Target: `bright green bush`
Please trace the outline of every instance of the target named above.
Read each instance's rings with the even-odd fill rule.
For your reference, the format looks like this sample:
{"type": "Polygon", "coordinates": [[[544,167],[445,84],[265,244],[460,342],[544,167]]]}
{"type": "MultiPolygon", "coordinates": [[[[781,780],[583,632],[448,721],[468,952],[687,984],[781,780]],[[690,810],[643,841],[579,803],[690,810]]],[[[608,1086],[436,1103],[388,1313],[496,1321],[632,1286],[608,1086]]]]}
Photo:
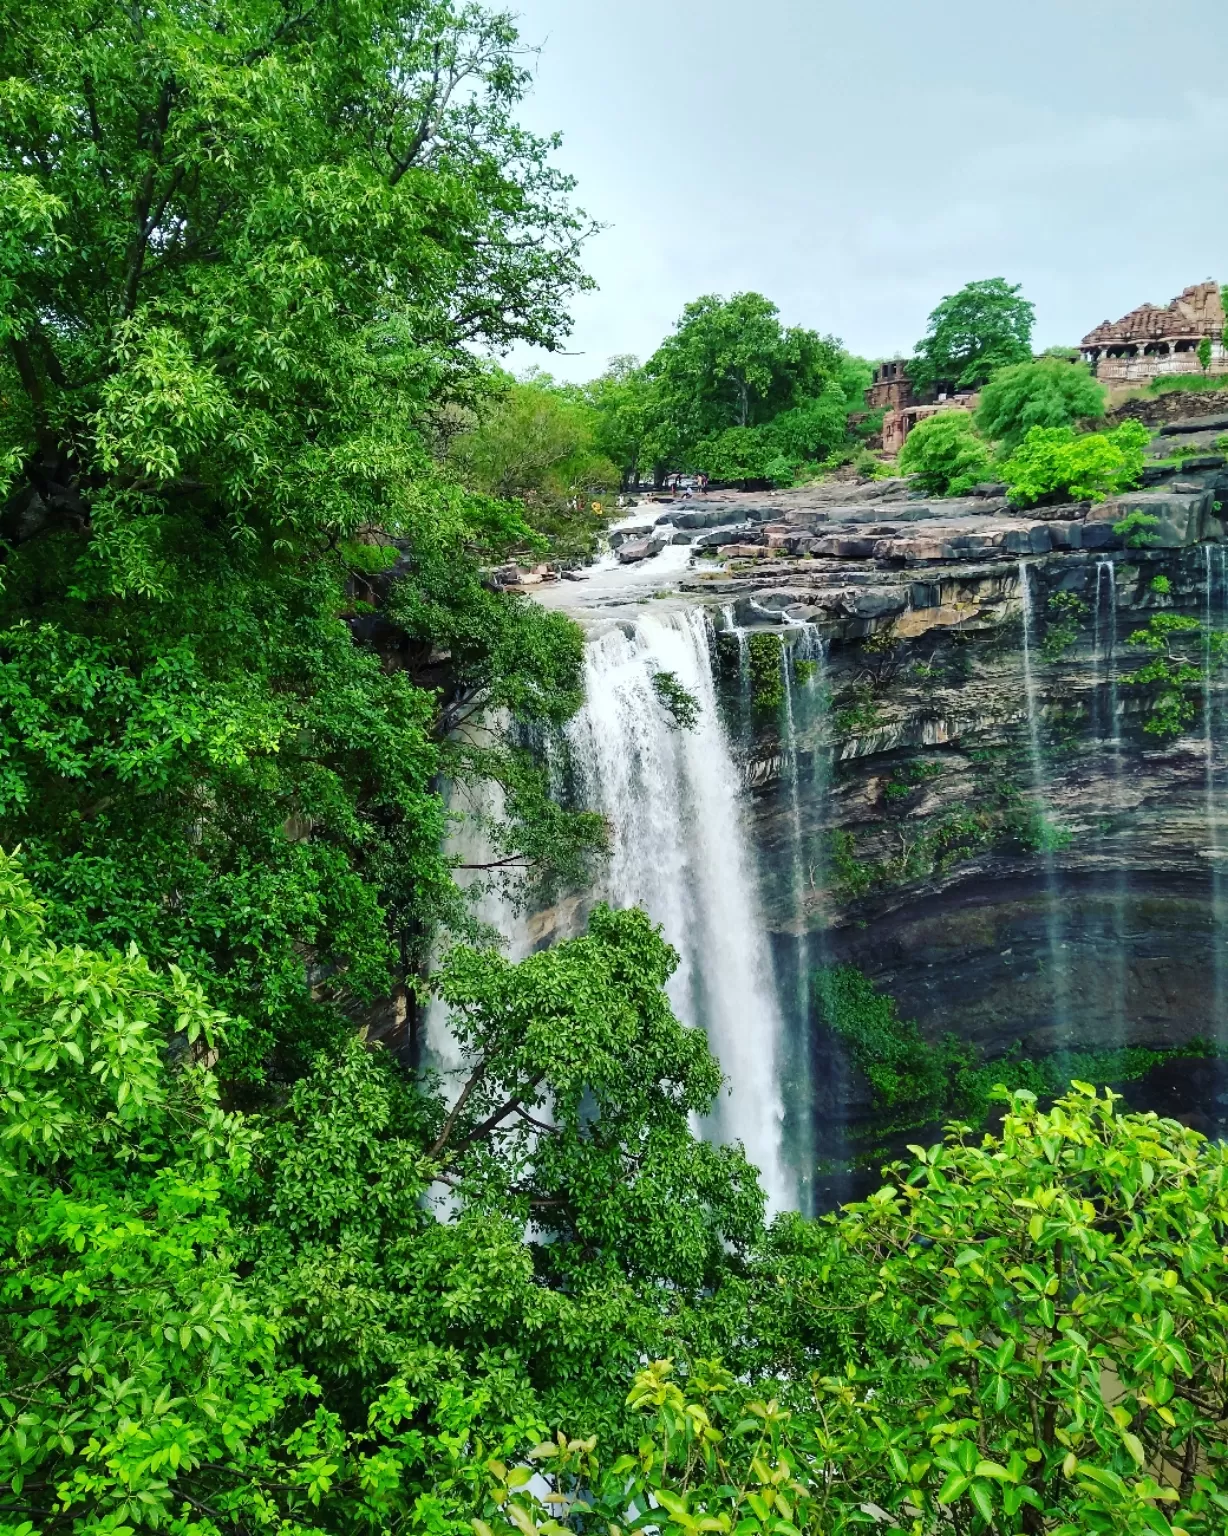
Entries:
{"type": "Polygon", "coordinates": [[[978,436],[971,416],[964,411],[952,409],[924,419],[915,426],[907,438],[899,455],[898,466],[901,473],[915,475],[927,494],[939,496],[964,494],[974,485],[991,477],[992,469],[988,445],[978,436]]]}
{"type": "Polygon", "coordinates": [[[1228,1504],[1228,1460],[1222,1423],[1228,1338],[1228,1253],[1221,1239],[1228,1216],[1226,1148],[1173,1121],[1121,1112],[1119,1101],[1080,1083],[1046,1113],[1027,1091],[1012,1096],[1000,1136],[973,1140],[960,1128],[886,1169],[882,1187],[821,1229],[783,1222],[753,1298],[806,1343],[779,1358],[774,1376],[749,1380],[711,1360],[692,1359],[684,1390],[664,1360],[639,1373],[628,1401],[646,1420],[638,1453],[605,1460],[598,1442],[559,1439],[535,1447],[524,1470],[493,1467],[474,1524],[479,1536],[632,1527],[637,1511],[649,1511],[664,1536],[696,1536],[700,1531],[838,1536],[881,1527],[927,1536],[950,1532],[1041,1533],[1069,1536],[1221,1536],[1228,1504]],[[530,1490],[530,1467],[545,1476],[555,1499],[543,1505],[530,1490]]]}
{"type": "Polygon", "coordinates": [[[1032,427],[1071,427],[1084,418],[1103,418],[1107,393],[1084,365],[1047,357],[1035,362],[1022,363],[998,370],[982,390],[975,420],[978,428],[986,438],[1002,444],[1007,450],[1016,448],[1032,427]]]}
{"type": "Polygon", "coordinates": [[[999,471],[1010,489],[1011,498],[1017,505],[1030,506],[1056,495],[1072,499],[1098,501],[1138,484],[1144,463],[1143,452],[1152,435],[1147,427],[1129,420],[1111,432],[1078,435],[1071,427],[1033,427],[999,471]]]}

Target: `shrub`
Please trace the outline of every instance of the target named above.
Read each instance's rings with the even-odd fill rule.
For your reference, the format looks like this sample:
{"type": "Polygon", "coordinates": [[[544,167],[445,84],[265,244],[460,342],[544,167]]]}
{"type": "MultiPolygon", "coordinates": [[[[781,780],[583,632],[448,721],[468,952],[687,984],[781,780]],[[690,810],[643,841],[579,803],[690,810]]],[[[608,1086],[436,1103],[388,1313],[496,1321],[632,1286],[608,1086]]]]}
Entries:
{"type": "Polygon", "coordinates": [[[1047,357],[1036,362],[1022,363],[999,370],[983,389],[974,421],[985,437],[1001,442],[1007,450],[1016,448],[1032,427],[1070,427],[1083,418],[1102,418],[1107,394],[1085,366],[1047,357]]]}
{"type": "Polygon", "coordinates": [[[700,702],[686,687],[673,671],[659,670],[652,675],[652,685],[657,699],[670,716],[674,724],[681,729],[692,730],[697,726],[701,710],[700,702]]]}
{"type": "Polygon", "coordinates": [[[753,700],[756,708],[765,712],[775,711],[784,703],[783,646],[780,635],[765,633],[752,634],[748,643],[748,667],[753,700]]]}
{"type": "Polygon", "coordinates": [[[729,482],[768,479],[768,463],[778,455],[775,448],[761,427],[731,427],[699,443],[693,453],[694,466],[715,480],[729,482]]]}
{"type": "Polygon", "coordinates": [[[805,1341],[786,1349],[770,1381],[694,1358],[681,1385],[667,1360],[640,1371],[628,1401],[645,1419],[638,1455],[602,1458],[596,1441],[559,1437],[529,1450],[534,1469],[492,1462],[474,1527],[479,1536],[635,1528],[647,1511],[664,1536],[694,1536],[701,1531],[839,1536],[876,1529],[932,1536],[941,1533],[1049,1532],[1053,1536],[1220,1536],[1228,1504],[1228,1464],[1222,1428],[1225,1358],[1228,1353],[1228,1255],[1221,1238],[1228,1207],[1227,1149],[1172,1120],[1120,1112],[1118,1099],[1078,1082],[1047,1112],[1027,1090],[1011,1095],[1000,1135],[973,1140],[961,1127],[885,1169],[883,1187],[821,1227],[782,1221],[751,1287],[753,1325],[784,1318],[805,1341]]]}
{"type": "Polygon", "coordinates": [[[916,475],[922,487],[928,494],[940,496],[963,494],[990,475],[991,465],[988,447],[977,434],[969,413],[955,409],[942,412],[919,422],[906,439],[899,457],[899,468],[902,473],[916,475]]]}
{"type": "Polygon", "coordinates": [[[1141,477],[1144,449],[1151,436],[1149,428],[1129,420],[1112,432],[1079,434],[1069,427],[1032,427],[1020,445],[1001,468],[1001,475],[1009,486],[1011,498],[1018,505],[1029,506],[1054,497],[1098,501],[1136,485],[1141,477]]]}

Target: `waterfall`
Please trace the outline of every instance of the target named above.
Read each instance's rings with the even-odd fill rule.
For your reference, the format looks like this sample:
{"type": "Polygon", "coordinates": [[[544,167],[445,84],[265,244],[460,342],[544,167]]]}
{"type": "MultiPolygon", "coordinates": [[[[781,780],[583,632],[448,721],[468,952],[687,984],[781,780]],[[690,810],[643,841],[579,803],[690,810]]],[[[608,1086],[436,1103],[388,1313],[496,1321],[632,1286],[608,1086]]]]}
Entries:
{"type": "Polygon", "coordinates": [[[615,841],[600,893],[615,906],[641,905],[659,923],[681,959],[668,991],[681,1019],[704,1028],[731,1086],[715,1114],[717,1136],[740,1140],[759,1171],[772,1210],[794,1207],[797,1193],[783,1163],[779,1065],[781,1022],[773,981],[768,941],[755,890],[754,867],[740,821],[740,778],[719,720],[705,614],[693,609],[639,617],[612,628],[586,646],[586,704],[568,730],[573,762],[584,803],[607,816],[615,841]],[[700,701],[700,723],[691,731],[679,729],[657,699],[652,680],[657,671],[670,671],[700,701]]]}
{"type": "MultiPolygon", "coordinates": [[[[827,741],[815,739],[826,697],[820,682],[820,670],[825,660],[821,638],[815,625],[800,623],[792,626],[791,643],[783,646],[781,660],[784,690],[781,772],[788,799],[789,853],[793,976],[781,979],[780,994],[783,1000],[792,996],[789,1061],[786,1072],[786,1140],[803,1210],[811,1207],[811,1187],[817,1158],[814,1129],[815,1084],[812,1057],[811,982],[815,964],[823,962],[811,930],[811,894],[822,889],[813,855],[808,859],[802,812],[802,740],[807,736],[810,763],[809,782],[813,808],[825,805],[827,741]],[[797,674],[799,664],[805,669],[799,688],[797,674]]],[[[825,839],[821,835],[811,843],[821,851],[825,839]]]]}
{"type": "Polygon", "coordinates": [[[1069,988],[1061,919],[1060,898],[1053,854],[1052,831],[1048,816],[1050,797],[1047,772],[1041,740],[1041,720],[1033,663],[1031,572],[1025,560],[1020,560],[1019,567],[1022,620],[1022,657],[1024,676],[1030,770],[1044,864],[1047,950],[1052,987],[1053,1016],[1065,1039],[1070,1037],[1069,988]]]}
{"type": "MultiPolygon", "coordinates": [[[[497,934],[504,952],[513,962],[523,959],[533,947],[524,908],[511,902],[499,882],[491,880],[477,867],[495,857],[486,828],[504,815],[504,794],[499,784],[485,779],[473,785],[447,784],[445,795],[451,819],[444,848],[458,862],[454,878],[462,888],[472,891],[469,914],[493,938],[497,934]]],[[[426,1008],[424,1038],[427,1060],[440,1075],[449,1100],[458,1093],[468,1069],[450,1025],[448,1008],[439,997],[433,997],[426,1008]]]]}
{"type": "Polygon", "coordinates": [[[1117,638],[1117,593],[1115,563],[1110,559],[1100,559],[1095,566],[1095,625],[1094,640],[1104,708],[1102,735],[1107,738],[1112,754],[1113,811],[1117,844],[1112,896],[1113,926],[1112,965],[1115,1036],[1120,1044],[1127,1039],[1129,938],[1126,932],[1128,907],[1129,847],[1125,812],[1123,742],[1115,650],[1117,638]]]}
{"type": "Polygon", "coordinates": [[[1225,1022],[1225,968],[1222,954],[1225,916],[1223,856],[1218,798],[1219,792],[1215,757],[1218,691],[1213,685],[1212,675],[1215,658],[1212,638],[1217,617],[1222,619],[1228,606],[1228,584],[1226,580],[1224,547],[1204,544],[1205,578],[1203,689],[1205,761],[1205,832],[1211,879],[1214,968],[1214,1027],[1217,1040],[1225,1022]],[[1215,563],[1219,565],[1220,580],[1217,589],[1215,563]]]}

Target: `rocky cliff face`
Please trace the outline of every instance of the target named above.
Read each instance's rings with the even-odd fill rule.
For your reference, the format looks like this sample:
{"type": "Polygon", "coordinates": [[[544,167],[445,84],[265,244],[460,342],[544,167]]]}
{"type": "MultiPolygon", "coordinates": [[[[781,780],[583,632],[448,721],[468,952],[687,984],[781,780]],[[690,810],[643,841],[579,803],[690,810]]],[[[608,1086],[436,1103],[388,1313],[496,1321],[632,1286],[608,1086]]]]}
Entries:
{"type": "MultiPolygon", "coordinates": [[[[1219,447],[1228,415],[1164,424],[1139,492],[1107,502],[1014,512],[995,486],[962,501],[924,501],[902,480],[641,509],[609,566],[554,597],[608,636],[613,625],[642,644],[653,617],[704,607],[712,629],[702,648],[716,675],[707,710],[719,711],[743,787],[740,822],[760,900],[743,905],[765,929],[776,981],[772,1051],[785,1105],[784,1149],[814,1206],[847,1193],[847,1170],[890,1125],[851,1049],[815,1012],[808,980],[817,966],[854,965],[915,1022],[935,1061],[1043,1059],[1061,1076],[1079,1053],[1228,1045],[1228,681],[1212,632],[1228,630],[1228,466],[1219,447]],[[1157,707],[1167,708],[1178,729],[1157,733],[1157,707]],[[1135,677],[1159,659],[1171,681],[1135,677]],[[1158,652],[1134,639],[1144,628],[1159,636],[1158,652]]],[[[679,888],[705,879],[699,851],[722,837],[694,783],[668,818],[669,773],[644,774],[642,733],[671,761],[648,701],[620,714],[626,784],[609,814],[674,827],[671,859],[649,838],[638,849],[646,868],[667,863],[679,888]]],[[[1169,1060],[1130,1090],[1135,1099],[1215,1131],[1228,1126],[1228,1086],[1222,1060],[1169,1060]]],[[[528,920],[532,944],[576,930],[590,896],[582,893],[528,920]]],[[[704,924],[676,919],[690,946],[685,967],[702,978],[717,965],[704,924]]],[[[735,1035],[768,1028],[748,1002],[735,1035]]],[[[670,668],[677,635],[659,651],[670,668]]]]}
{"type": "MultiPolygon", "coordinates": [[[[1164,1050],[1200,1039],[1228,1043],[1228,815],[1228,693],[1219,662],[1204,663],[1203,634],[1228,628],[1228,545],[1224,545],[1228,474],[1213,445],[1228,419],[1161,438],[1153,458],[1182,441],[1184,464],[1153,467],[1142,492],[1099,506],[1063,507],[1021,517],[990,496],[954,504],[911,501],[901,486],[866,487],[843,505],[780,497],[770,519],[723,550],[722,569],[694,574],[683,586],[713,607],[715,624],[778,637],[786,650],[822,637],[821,687],[802,668],[784,709],[756,710],[738,654],[727,645],[724,701],[745,776],[763,900],[783,987],[814,964],[853,963],[893,996],[931,1042],[950,1032],[993,1059],[1019,1048],[1026,1056],[1138,1046],[1164,1050]],[[1184,693],[1187,722],[1174,738],[1149,732],[1157,690],[1127,681],[1151,655],[1130,638],[1157,614],[1198,620],[1184,693]],[[1147,513],[1144,548],[1113,530],[1131,511],[1147,513]]],[[[874,1112],[866,1085],[800,1007],[791,1023],[794,1072],[823,1132],[871,1123],[874,1112]]],[[[1162,1072],[1141,1098],[1220,1125],[1218,1067],[1162,1072]]]]}

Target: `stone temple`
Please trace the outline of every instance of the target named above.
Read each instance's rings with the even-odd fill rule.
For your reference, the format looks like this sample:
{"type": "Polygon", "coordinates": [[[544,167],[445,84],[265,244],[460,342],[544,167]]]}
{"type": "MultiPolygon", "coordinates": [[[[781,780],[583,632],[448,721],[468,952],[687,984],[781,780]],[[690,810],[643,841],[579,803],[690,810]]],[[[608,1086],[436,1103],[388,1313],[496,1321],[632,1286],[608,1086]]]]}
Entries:
{"type": "Polygon", "coordinates": [[[1211,342],[1209,374],[1228,374],[1228,350],[1224,346],[1225,313],[1220,285],[1209,281],[1188,287],[1167,306],[1142,305],[1116,322],[1105,321],[1084,337],[1080,345],[1082,356],[1105,386],[1137,386],[1162,376],[1203,372],[1198,356],[1199,343],[1205,338],[1211,342]]]}

